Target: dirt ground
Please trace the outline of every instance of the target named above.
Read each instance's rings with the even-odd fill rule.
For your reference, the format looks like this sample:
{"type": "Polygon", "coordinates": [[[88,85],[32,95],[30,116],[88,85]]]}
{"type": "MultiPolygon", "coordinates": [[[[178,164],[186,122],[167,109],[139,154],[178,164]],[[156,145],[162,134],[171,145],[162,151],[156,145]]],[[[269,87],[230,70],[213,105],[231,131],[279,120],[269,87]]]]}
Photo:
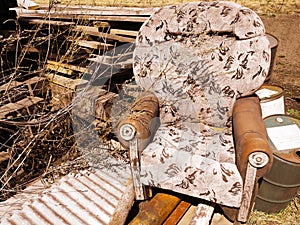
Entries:
{"type": "Polygon", "coordinates": [[[286,108],[287,112],[295,116],[299,116],[300,104],[300,44],[299,40],[300,30],[300,15],[295,14],[293,15],[281,14],[283,15],[269,16],[261,16],[266,28],[267,32],[277,37],[279,43],[278,46],[273,70],[270,82],[270,84],[278,85],[284,88],[286,99],[286,108]],[[293,110],[297,110],[296,112],[293,110]]]}

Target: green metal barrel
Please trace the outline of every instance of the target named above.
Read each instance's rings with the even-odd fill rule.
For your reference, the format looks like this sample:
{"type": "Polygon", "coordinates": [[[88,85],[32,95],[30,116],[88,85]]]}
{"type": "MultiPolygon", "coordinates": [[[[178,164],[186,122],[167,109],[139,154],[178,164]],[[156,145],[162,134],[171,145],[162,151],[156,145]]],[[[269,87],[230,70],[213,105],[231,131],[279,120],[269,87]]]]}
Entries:
{"type": "Polygon", "coordinates": [[[274,213],[284,209],[297,194],[300,187],[300,120],[286,115],[274,115],[264,119],[268,132],[269,142],[273,152],[274,159],[272,167],[270,171],[261,181],[255,204],[255,209],[269,213],[274,213]]]}

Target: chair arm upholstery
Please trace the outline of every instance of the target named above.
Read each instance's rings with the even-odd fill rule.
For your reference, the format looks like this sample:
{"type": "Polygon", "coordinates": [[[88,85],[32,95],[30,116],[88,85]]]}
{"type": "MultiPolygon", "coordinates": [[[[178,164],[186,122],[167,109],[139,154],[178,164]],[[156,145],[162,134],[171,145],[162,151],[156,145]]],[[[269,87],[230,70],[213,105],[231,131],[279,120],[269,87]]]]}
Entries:
{"type": "Polygon", "coordinates": [[[240,172],[243,178],[245,178],[246,170],[248,162],[256,164],[257,170],[257,178],[262,177],[270,168],[272,164],[273,160],[273,155],[268,143],[268,138],[266,129],[265,124],[262,118],[260,105],[259,98],[254,96],[238,99],[236,102],[233,109],[233,128],[237,161],[237,165],[240,172]]]}
{"type": "Polygon", "coordinates": [[[145,148],[149,143],[155,132],[158,126],[158,117],[159,105],[157,97],[153,94],[148,92],[139,96],[125,115],[121,119],[117,127],[116,134],[120,142],[125,148],[129,149],[130,141],[134,138],[138,138],[138,149],[141,150],[145,148]]]}

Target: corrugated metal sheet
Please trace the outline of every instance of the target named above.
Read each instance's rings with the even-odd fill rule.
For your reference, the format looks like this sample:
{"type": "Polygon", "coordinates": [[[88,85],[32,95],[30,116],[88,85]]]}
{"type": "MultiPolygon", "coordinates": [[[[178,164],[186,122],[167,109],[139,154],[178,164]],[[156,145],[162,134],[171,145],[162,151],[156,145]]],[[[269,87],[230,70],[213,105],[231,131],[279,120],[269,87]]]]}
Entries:
{"type": "Polygon", "coordinates": [[[132,204],[134,199],[131,180],[128,170],[116,170],[112,171],[101,169],[96,169],[94,173],[85,173],[79,176],[69,175],[62,178],[59,183],[46,190],[39,196],[29,202],[25,203],[20,210],[16,210],[12,215],[1,222],[1,224],[20,225],[18,224],[31,225],[53,224],[58,225],[62,224],[81,225],[116,224],[116,222],[121,223],[120,219],[125,220],[127,214],[132,204]],[[123,214],[124,216],[116,214],[123,214]],[[117,219],[113,217],[119,217],[117,219]]]}

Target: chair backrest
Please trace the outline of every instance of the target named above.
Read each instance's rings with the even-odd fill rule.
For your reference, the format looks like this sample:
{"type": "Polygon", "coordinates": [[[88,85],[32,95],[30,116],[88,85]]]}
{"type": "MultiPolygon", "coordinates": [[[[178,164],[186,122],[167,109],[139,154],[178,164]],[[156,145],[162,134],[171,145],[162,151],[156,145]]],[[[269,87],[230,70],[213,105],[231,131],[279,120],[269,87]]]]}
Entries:
{"type": "Polygon", "coordinates": [[[155,13],[144,23],[139,32],[134,53],[134,72],[136,81],[143,89],[151,91],[159,98],[161,119],[162,123],[173,123],[177,121],[194,121],[216,127],[222,127],[227,126],[232,113],[232,108],[236,98],[254,93],[263,83],[268,73],[271,57],[269,42],[265,34],[265,28],[260,18],[252,10],[230,2],[200,2],[196,3],[187,3],[175,6],[165,6],[155,13]]]}

